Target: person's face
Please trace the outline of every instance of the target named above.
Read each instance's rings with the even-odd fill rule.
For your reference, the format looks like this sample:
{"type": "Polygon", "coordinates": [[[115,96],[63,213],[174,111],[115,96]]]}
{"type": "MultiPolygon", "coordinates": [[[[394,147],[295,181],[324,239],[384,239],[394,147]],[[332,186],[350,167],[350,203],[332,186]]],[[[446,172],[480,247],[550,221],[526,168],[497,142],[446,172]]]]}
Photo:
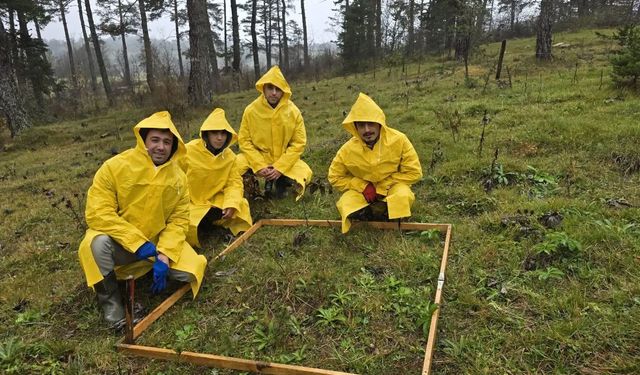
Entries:
{"type": "Polygon", "coordinates": [[[225,145],[228,135],[227,131],[223,130],[213,130],[207,132],[207,138],[208,142],[212,147],[216,149],[220,149],[225,145]]]}
{"type": "Polygon", "coordinates": [[[268,102],[272,107],[274,107],[278,104],[281,99],[283,95],[283,91],[281,89],[270,83],[266,83],[263,87],[263,91],[264,95],[268,102]]]}
{"type": "Polygon", "coordinates": [[[373,122],[355,122],[355,126],[358,133],[362,140],[369,145],[375,143],[379,137],[381,125],[377,123],[373,122]]]}
{"type": "Polygon", "coordinates": [[[174,139],[173,134],[169,131],[164,131],[156,129],[151,129],[148,133],[144,143],[148,153],[155,165],[160,165],[165,163],[169,159],[174,139]]]}

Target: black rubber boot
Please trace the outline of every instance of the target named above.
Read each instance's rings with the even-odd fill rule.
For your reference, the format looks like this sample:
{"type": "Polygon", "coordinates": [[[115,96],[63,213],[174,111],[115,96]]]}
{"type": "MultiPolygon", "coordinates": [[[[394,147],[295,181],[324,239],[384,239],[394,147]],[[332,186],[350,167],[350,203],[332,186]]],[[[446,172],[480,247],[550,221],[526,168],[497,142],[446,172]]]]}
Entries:
{"type": "Polygon", "coordinates": [[[125,317],[125,311],[116,276],[114,271],[112,271],[100,282],[95,285],[95,289],[97,294],[97,299],[99,304],[102,309],[104,319],[110,327],[120,327],[125,317]]]}
{"type": "Polygon", "coordinates": [[[291,179],[283,175],[275,181],[275,192],[276,198],[281,199],[286,197],[287,195],[287,189],[292,186],[294,181],[291,179]]]}

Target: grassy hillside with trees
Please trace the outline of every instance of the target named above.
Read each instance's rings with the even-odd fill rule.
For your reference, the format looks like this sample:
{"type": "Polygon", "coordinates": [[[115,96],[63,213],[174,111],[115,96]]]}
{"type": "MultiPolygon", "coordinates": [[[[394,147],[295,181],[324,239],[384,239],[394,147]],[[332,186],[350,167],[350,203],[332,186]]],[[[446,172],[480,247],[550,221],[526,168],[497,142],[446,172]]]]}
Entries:
{"type": "MultiPolygon", "coordinates": [[[[293,100],[303,112],[309,141],[303,157],[314,171],[317,184],[327,185],[326,174],[333,155],[348,136],[340,124],[360,91],[371,95],[385,112],[388,124],[408,134],[420,157],[425,177],[415,188],[414,221],[452,223],[454,227],[433,369],[435,374],[534,373],[632,374],[640,372],[640,126],[640,102],[634,90],[612,86],[610,57],[620,48],[617,42],[595,34],[613,35],[614,29],[554,33],[554,59],[540,64],[535,59],[536,38],[508,40],[501,80],[494,79],[499,43],[481,45],[465,71],[464,64],[434,56],[331,79],[292,83],[293,100]]],[[[424,335],[420,312],[430,308],[416,299],[433,298],[439,246],[426,236],[385,234],[355,229],[345,237],[326,229],[310,231],[301,247],[292,245],[296,230],[257,239],[235,257],[209,266],[202,295],[193,301],[185,297],[144,336],[151,344],[180,349],[214,351],[217,340],[227,333],[232,340],[221,345],[235,348],[228,355],[301,364],[326,363],[331,369],[369,374],[387,374],[402,370],[418,374],[424,335]],[[309,308],[296,310],[299,334],[271,304],[283,289],[309,297],[309,308]],[[361,309],[356,301],[366,295],[388,308],[361,309]],[[305,332],[324,334],[323,341],[312,341],[303,351],[305,332]],[[389,317],[387,325],[376,325],[376,312],[389,317]],[[422,246],[427,251],[417,254],[411,250],[422,246]]],[[[124,105],[118,110],[106,110],[84,118],[28,128],[12,140],[4,138],[0,162],[0,373],[230,373],[159,361],[127,358],[115,352],[112,345],[120,338],[102,326],[93,293],[86,287],[76,254],[84,230],[83,203],[93,175],[104,160],[134,145],[132,127],[142,118],[159,109],[124,105]]],[[[252,202],[253,218],[292,218],[337,219],[337,191],[323,194],[318,190],[297,203],[292,200],[252,202]]],[[[258,95],[254,89],[215,96],[214,105],[225,109],[230,122],[237,130],[244,107],[258,95]]],[[[174,112],[174,120],[185,140],[194,138],[208,111],[186,107],[174,112]]],[[[223,249],[220,239],[210,238],[202,251],[209,259],[223,249]]],[[[162,300],[157,297],[142,300],[148,309],[162,300]]]]}

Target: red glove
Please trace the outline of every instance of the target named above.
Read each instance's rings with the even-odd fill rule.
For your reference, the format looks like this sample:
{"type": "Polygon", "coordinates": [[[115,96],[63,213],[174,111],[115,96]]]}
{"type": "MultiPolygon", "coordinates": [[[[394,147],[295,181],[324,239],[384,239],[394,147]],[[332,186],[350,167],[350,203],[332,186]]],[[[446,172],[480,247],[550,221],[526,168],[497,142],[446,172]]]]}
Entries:
{"type": "Polygon", "coordinates": [[[368,203],[371,203],[375,201],[377,196],[375,187],[374,186],[370,181],[362,193],[365,199],[368,203]]]}

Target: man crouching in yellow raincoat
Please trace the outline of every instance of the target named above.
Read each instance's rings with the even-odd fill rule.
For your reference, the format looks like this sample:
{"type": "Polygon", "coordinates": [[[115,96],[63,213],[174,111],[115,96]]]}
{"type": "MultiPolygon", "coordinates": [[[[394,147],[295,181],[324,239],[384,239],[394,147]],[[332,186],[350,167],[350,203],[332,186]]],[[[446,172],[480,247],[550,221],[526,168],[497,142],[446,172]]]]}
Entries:
{"type": "Polygon", "coordinates": [[[210,114],[201,127],[199,139],[194,139],[186,145],[187,151],[187,162],[186,169],[190,198],[190,222],[187,240],[192,246],[200,246],[198,239],[198,227],[217,225],[227,228],[235,235],[242,231],[246,231],[252,224],[252,220],[248,201],[243,198],[243,181],[235,162],[237,158],[235,154],[229,147],[237,141],[237,135],[226,119],[224,110],[217,108],[210,114]]]}
{"type": "Polygon", "coordinates": [[[411,213],[410,208],[415,198],[410,186],[420,180],[422,176],[421,167],[417,153],[405,134],[387,126],[383,111],[371,98],[361,92],[342,125],[353,137],[342,146],[330,165],[328,179],[335,188],[344,193],[336,204],[342,218],[342,233],[348,232],[351,226],[350,218],[381,202],[386,202],[388,220],[409,217],[411,213]]]}
{"type": "Polygon", "coordinates": [[[308,165],[300,159],[306,144],[306,132],[302,115],[296,105],[290,100],[292,93],[288,84],[278,66],[274,66],[262,77],[258,81],[255,86],[260,96],[247,106],[242,117],[238,140],[241,152],[238,156],[241,175],[249,168],[258,176],[266,179],[266,186],[275,185],[276,196],[282,196],[292,179],[298,186],[298,192],[296,200],[300,199],[304,193],[305,186],[311,181],[312,171],[308,165]]]}
{"type": "Polygon", "coordinates": [[[131,275],[137,278],[153,270],[152,292],[159,293],[166,287],[167,277],[190,283],[194,298],[201,284],[207,262],[205,257],[197,254],[185,240],[189,222],[189,200],[186,176],[176,161],[186,153],[185,146],[168,112],[158,112],[143,120],[134,127],[136,146],[106,161],[98,170],[88,191],[85,215],[89,227],[79,249],[79,258],[89,286],[94,288],[105,319],[114,328],[122,327],[125,315],[117,281],[131,275]]]}

